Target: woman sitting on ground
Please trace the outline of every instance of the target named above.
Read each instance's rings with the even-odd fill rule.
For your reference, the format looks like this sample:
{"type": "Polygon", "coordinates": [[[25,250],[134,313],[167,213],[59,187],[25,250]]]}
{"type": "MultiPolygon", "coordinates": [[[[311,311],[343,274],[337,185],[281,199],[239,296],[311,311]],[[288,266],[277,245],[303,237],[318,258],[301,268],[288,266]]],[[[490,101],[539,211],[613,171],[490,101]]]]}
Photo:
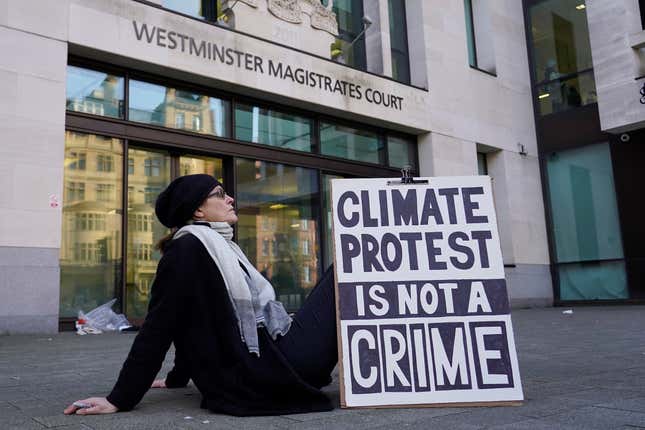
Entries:
{"type": "Polygon", "coordinates": [[[201,407],[217,412],[240,416],[285,414],[332,410],[331,402],[319,389],[331,382],[330,375],[337,361],[337,348],[332,270],[328,270],[292,319],[275,297],[274,287],[256,270],[233,240],[232,226],[238,219],[233,206],[234,199],[227,195],[219,182],[209,175],[197,174],[177,178],[159,195],[155,210],[158,220],[173,232],[161,246],[163,252],[152,287],[147,316],[133,344],[115,385],[108,398],[87,398],[65,408],[65,414],[99,414],[132,410],[151,386],[173,388],[186,386],[191,378],[202,395],[201,407]],[[154,381],[172,342],[176,349],[174,367],[164,379],[154,381]]]}

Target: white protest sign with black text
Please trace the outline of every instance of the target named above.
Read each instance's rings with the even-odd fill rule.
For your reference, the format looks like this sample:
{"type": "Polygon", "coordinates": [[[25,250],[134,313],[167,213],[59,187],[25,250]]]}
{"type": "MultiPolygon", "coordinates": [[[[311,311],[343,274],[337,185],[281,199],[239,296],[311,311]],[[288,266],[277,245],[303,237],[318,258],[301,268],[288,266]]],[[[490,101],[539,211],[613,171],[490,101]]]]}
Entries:
{"type": "Polygon", "coordinates": [[[523,399],[490,180],[487,176],[427,178],[428,184],[387,184],[388,179],[336,179],[332,181],[333,227],[341,372],[341,404],[348,407],[367,406],[518,402],[523,399]]]}

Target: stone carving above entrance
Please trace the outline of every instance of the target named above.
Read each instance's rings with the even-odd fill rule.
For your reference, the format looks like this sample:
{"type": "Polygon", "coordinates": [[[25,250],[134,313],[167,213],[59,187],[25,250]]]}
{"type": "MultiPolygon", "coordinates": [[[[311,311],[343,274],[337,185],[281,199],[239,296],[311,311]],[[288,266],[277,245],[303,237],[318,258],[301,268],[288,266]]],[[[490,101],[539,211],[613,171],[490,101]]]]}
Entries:
{"type": "Polygon", "coordinates": [[[332,10],[333,4],[333,0],[329,0],[327,7],[323,6],[319,0],[268,0],[268,9],[274,16],[285,21],[293,23],[302,23],[304,14],[310,17],[311,27],[318,29],[323,30],[335,36],[338,36],[338,25],[336,19],[336,15],[332,10]]]}
{"type": "Polygon", "coordinates": [[[300,7],[299,0],[268,0],[268,7],[269,11],[277,17],[283,20],[294,23],[301,23],[302,19],[301,15],[302,11],[300,7]]]}

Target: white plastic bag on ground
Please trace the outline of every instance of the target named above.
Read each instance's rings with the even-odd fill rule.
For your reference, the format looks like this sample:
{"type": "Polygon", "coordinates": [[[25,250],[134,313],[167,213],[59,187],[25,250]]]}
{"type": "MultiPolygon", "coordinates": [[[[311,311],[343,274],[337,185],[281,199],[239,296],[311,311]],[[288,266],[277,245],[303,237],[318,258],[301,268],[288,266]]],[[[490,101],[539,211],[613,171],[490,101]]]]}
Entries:
{"type": "Polygon", "coordinates": [[[120,330],[131,326],[126,317],[122,314],[117,314],[111,309],[116,301],[116,298],[106,303],[99,306],[87,313],[79,311],[77,325],[77,334],[98,334],[104,331],[111,331],[120,330]]]}

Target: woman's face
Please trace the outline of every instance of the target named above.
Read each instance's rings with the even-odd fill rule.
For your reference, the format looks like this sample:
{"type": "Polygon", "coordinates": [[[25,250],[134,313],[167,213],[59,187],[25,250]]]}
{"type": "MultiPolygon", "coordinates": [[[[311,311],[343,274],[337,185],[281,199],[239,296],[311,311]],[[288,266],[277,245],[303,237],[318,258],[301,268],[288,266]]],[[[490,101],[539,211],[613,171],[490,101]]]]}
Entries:
{"type": "Polygon", "coordinates": [[[199,221],[216,222],[226,222],[230,224],[233,224],[237,222],[238,218],[233,206],[234,200],[232,197],[227,195],[222,187],[218,185],[212,190],[199,208],[194,212],[194,219],[199,221]]]}

